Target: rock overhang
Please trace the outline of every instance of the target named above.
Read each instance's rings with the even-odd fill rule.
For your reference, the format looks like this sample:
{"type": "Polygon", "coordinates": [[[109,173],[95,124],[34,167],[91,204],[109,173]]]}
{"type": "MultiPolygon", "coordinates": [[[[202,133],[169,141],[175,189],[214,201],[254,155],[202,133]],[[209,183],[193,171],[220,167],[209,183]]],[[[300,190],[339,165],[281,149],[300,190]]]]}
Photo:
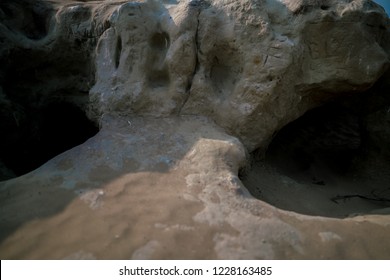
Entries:
{"type": "MultiPolygon", "coordinates": [[[[364,216],[340,220],[305,216],[275,208],[263,202],[254,200],[237,177],[238,172],[247,162],[246,152],[267,147],[275,132],[310,109],[342,95],[355,95],[370,88],[388,68],[389,52],[389,20],[383,10],[367,0],[343,1],[247,1],[107,1],[95,2],[51,1],[52,15],[46,34],[30,38],[23,32],[10,32],[1,25],[2,37],[6,43],[1,46],[2,54],[15,47],[25,58],[36,57],[27,64],[27,70],[36,68],[42,60],[49,60],[49,67],[38,69],[40,75],[58,69],[48,80],[52,87],[39,86],[22,75],[21,83],[24,88],[38,89],[33,93],[39,96],[53,92],[87,111],[90,118],[102,125],[100,133],[80,146],[61,155],[30,174],[2,183],[5,214],[24,201],[16,194],[26,192],[34,197],[30,204],[38,207],[34,213],[21,212],[18,216],[4,222],[8,235],[2,244],[4,256],[45,258],[50,257],[59,258],[83,255],[71,251],[86,252],[88,257],[124,258],[141,256],[150,246],[154,250],[145,257],[242,258],[299,258],[338,257],[336,250],[351,258],[388,256],[388,246],[367,240],[366,234],[374,230],[378,241],[387,234],[388,216],[364,216]],[[58,246],[53,224],[75,232],[87,232],[90,240],[84,244],[75,239],[64,239],[69,248],[58,246]],[[27,253],[17,246],[18,236],[26,234],[45,235],[41,251],[27,253]],[[179,243],[189,251],[177,249],[175,241],[178,235],[184,240],[203,240],[207,249],[194,242],[179,243]],[[347,239],[352,227],[363,247],[349,251],[356,244],[347,239]],[[93,243],[103,236],[109,249],[105,254],[93,243]],[[60,205],[45,205],[45,199],[62,197],[60,205]],[[119,250],[115,245],[118,240],[130,244],[127,250],[119,250]],[[31,186],[41,193],[55,193],[39,200],[31,186]],[[58,253],[44,251],[50,244],[57,244],[58,253]],[[133,212],[137,214],[115,219],[118,213],[133,212]],[[68,62],[63,70],[56,62],[60,59],[68,62]],[[132,208],[112,208],[113,205],[137,205],[132,208]],[[43,232],[28,222],[34,219],[43,232]],[[59,84],[56,75],[67,75],[59,84]],[[77,75],[77,68],[82,70],[83,80],[77,75]],[[172,244],[168,253],[162,244],[172,244]],[[143,234],[147,236],[147,242],[138,238],[143,234]],[[158,202],[154,192],[160,192],[158,202]],[[77,218],[81,210],[85,215],[77,218]],[[159,205],[166,206],[162,212],[159,205]],[[80,96],[69,94],[79,92],[80,96]],[[116,223],[101,222],[110,220],[116,223]]],[[[1,83],[7,97],[20,93],[18,87],[4,86],[11,72],[1,71],[1,83]]],[[[1,59],[8,61],[13,73],[20,70],[12,64],[12,57],[5,55],[1,59]]]]}

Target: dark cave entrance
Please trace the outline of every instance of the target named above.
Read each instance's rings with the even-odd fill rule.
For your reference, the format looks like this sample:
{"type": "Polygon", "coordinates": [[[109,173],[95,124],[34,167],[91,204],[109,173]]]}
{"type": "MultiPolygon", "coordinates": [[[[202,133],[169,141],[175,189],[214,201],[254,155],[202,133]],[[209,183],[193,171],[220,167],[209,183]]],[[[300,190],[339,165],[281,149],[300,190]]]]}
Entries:
{"type": "Polygon", "coordinates": [[[98,132],[96,125],[87,118],[85,112],[77,106],[68,102],[55,101],[37,109],[25,108],[19,110],[18,114],[8,115],[4,119],[7,123],[2,123],[3,131],[3,136],[0,141],[0,162],[2,162],[2,180],[25,174],[37,168],[55,156],[84,142],[98,132]],[[21,110],[25,115],[21,115],[21,110]]]}
{"type": "Polygon", "coordinates": [[[332,173],[342,176],[347,174],[353,167],[354,160],[362,153],[365,139],[365,134],[359,117],[338,104],[330,104],[309,111],[299,118],[286,126],[278,133],[269,146],[266,155],[266,162],[278,169],[281,172],[297,180],[309,182],[320,185],[325,183],[320,174],[316,175],[316,169],[325,169],[332,173]]]}
{"type": "Polygon", "coordinates": [[[390,133],[390,121],[389,102],[379,103],[367,102],[372,96],[365,94],[354,100],[346,102],[344,100],[331,103],[309,111],[301,117],[282,128],[273,139],[265,154],[260,157],[256,156],[258,152],[254,152],[251,170],[241,177],[242,182],[255,197],[281,209],[309,215],[343,218],[356,215],[369,214],[388,214],[390,209],[390,133]]]}

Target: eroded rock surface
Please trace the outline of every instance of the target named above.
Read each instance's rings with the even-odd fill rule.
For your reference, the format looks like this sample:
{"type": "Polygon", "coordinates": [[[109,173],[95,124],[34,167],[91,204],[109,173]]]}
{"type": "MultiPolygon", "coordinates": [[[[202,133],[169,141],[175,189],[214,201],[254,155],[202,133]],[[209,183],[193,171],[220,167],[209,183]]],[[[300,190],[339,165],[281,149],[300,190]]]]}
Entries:
{"type": "Polygon", "coordinates": [[[98,117],[106,112],[119,112],[123,114],[152,115],[168,115],[173,113],[201,115],[208,115],[232,134],[238,136],[250,151],[267,144],[273,132],[310,109],[342,93],[356,93],[366,90],[385,72],[389,64],[389,19],[381,8],[370,1],[328,1],[322,5],[308,5],[303,1],[272,1],[200,1],[182,2],[174,6],[164,6],[155,2],[131,3],[123,5],[113,14],[111,27],[103,34],[97,49],[97,82],[91,92],[92,106],[98,117]]]}
{"type": "Polygon", "coordinates": [[[280,210],[252,197],[244,187],[237,176],[238,169],[246,163],[245,149],[238,139],[227,134],[220,128],[205,118],[193,117],[167,118],[122,118],[105,116],[101,131],[85,143],[57,157],[39,169],[22,177],[2,183],[1,200],[1,237],[0,254],[1,258],[45,258],[150,259],[183,258],[188,259],[221,258],[225,259],[316,258],[388,258],[389,246],[385,241],[389,233],[390,216],[366,216],[341,220],[306,216],[280,210]]]}
{"type": "MultiPolygon", "coordinates": [[[[340,219],[305,215],[280,209],[254,198],[243,185],[237,174],[247,174],[251,156],[264,153],[275,134],[284,126],[311,109],[340,98],[358,98],[350,107],[370,105],[360,116],[364,122],[364,131],[354,138],[357,149],[364,140],[374,148],[365,154],[371,159],[380,154],[388,161],[388,79],[390,56],[390,21],[382,8],[369,0],[337,0],[145,1],[37,1],[19,0],[0,2],[0,105],[2,120],[0,129],[7,132],[1,141],[2,153],[19,138],[38,139],[41,123],[36,116],[59,118],[61,126],[67,125],[67,112],[76,115],[83,112],[100,127],[99,133],[82,144],[59,155],[31,173],[0,183],[0,257],[5,258],[105,259],[182,258],[261,259],[286,258],[389,258],[390,243],[386,241],[389,233],[390,217],[385,207],[340,219]],[[60,114],[39,115],[46,107],[60,114]],[[364,102],[371,90],[375,94],[372,102],[364,102]]],[[[297,180],[277,175],[275,180],[258,182],[252,187],[261,191],[265,183],[276,187],[280,182],[298,186],[297,180]]],[[[13,171],[2,158],[0,164],[2,180],[14,176],[13,171]]],[[[275,175],[262,168],[255,172],[268,179],[275,175]]],[[[387,178],[387,172],[380,182],[390,183],[387,178]]]]}

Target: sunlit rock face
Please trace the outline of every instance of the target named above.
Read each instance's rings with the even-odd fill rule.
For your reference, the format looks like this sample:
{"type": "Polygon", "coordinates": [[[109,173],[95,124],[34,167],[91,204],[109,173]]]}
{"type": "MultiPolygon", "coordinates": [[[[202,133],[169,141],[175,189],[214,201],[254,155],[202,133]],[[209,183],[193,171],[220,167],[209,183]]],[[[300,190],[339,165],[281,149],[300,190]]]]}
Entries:
{"type": "Polygon", "coordinates": [[[335,258],[386,259],[390,257],[389,224],[389,112],[390,21],[383,8],[369,0],[280,0],[128,1],[6,0],[0,2],[0,129],[3,133],[0,139],[0,258],[69,259],[73,258],[130,259],[246,259],[335,258]],[[348,173],[351,166],[355,168],[355,173],[348,173]]]}
{"type": "Polygon", "coordinates": [[[183,1],[174,6],[153,2],[132,2],[119,6],[110,16],[110,26],[100,38],[97,49],[96,65],[97,81],[91,91],[93,118],[108,112],[118,112],[122,114],[151,115],[189,114],[209,116],[231,133],[239,137],[250,150],[266,144],[274,131],[302,114],[307,110],[342,94],[365,91],[382,75],[389,65],[388,19],[382,8],[368,1],[183,1]]]}
{"type": "Polygon", "coordinates": [[[389,20],[383,8],[369,0],[341,1],[324,0],[248,1],[134,1],[130,2],[108,1],[82,3],[69,1],[40,2],[22,1],[2,3],[2,33],[1,58],[3,62],[2,83],[8,97],[33,88],[34,94],[45,100],[59,95],[83,107],[89,106],[89,117],[96,122],[104,114],[163,116],[184,114],[209,116],[230,133],[240,138],[250,151],[266,145],[274,132],[306,111],[333,98],[366,90],[385,72],[389,64],[389,20]],[[90,102],[86,99],[88,91],[90,102]]]}
{"type": "Polygon", "coordinates": [[[196,64],[196,37],[199,9],[197,2],[195,5],[183,4],[170,11],[161,3],[150,1],[146,2],[132,2],[121,5],[113,12],[110,18],[110,27],[101,36],[97,47],[96,68],[97,66],[96,78],[97,82],[91,91],[92,105],[99,115],[109,112],[116,112],[124,114],[151,115],[155,116],[177,114],[182,106],[188,98],[190,85],[196,64]]]}

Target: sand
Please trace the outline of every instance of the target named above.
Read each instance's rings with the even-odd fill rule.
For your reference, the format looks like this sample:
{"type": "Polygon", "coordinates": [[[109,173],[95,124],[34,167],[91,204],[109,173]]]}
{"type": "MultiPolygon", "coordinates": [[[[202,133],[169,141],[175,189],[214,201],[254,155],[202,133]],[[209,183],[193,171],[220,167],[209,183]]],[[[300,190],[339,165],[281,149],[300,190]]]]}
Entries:
{"type": "MultiPolygon", "coordinates": [[[[0,222],[1,232],[0,255],[1,259],[363,259],[390,258],[390,243],[387,238],[390,232],[390,215],[365,215],[340,219],[309,215],[283,210],[253,197],[238,178],[238,172],[247,162],[247,155],[243,146],[236,138],[227,135],[208,119],[188,116],[179,118],[130,118],[106,117],[98,134],[84,143],[54,158],[38,169],[26,175],[0,183],[0,222]]],[[[265,178],[279,184],[285,178],[264,170],[265,178]]],[[[289,197],[284,193],[280,193],[278,197],[289,197]]]]}

